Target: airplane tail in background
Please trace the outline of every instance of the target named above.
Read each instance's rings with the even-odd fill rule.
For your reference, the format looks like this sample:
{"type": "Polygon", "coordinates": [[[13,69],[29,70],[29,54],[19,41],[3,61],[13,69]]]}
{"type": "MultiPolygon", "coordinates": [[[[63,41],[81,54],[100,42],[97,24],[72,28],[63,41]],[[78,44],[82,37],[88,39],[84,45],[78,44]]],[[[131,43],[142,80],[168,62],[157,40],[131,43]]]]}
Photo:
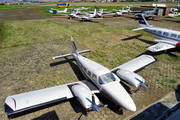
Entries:
{"type": "Polygon", "coordinates": [[[94,17],[96,14],[96,8],[94,11],[94,17]]]}
{"type": "Polygon", "coordinates": [[[67,8],[65,8],[64,10],[65,14],[67,12],[67,8]]]}
{"type": "Polygon", "coordinates": [[[155,12],[157,8],[157,4],[156,7],[152,10],[155,12]]]}
{"type": "Polygon", "coordinates": [[[149,27],[149,25],[143,15],[139,14],[141,15],[138,15],[139,23],[140,28],[143,27],[149,27]]]}

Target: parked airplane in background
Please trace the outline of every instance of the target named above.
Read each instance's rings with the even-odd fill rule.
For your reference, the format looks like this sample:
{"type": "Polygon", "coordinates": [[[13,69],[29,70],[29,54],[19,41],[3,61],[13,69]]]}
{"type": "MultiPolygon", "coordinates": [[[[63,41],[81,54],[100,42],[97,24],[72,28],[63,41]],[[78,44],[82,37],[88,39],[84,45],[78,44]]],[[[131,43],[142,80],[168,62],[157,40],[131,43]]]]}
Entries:
{"type": "MultiPolygon", "coordinates": [[[[141,13],[136,13],[135,16],[143,15],[147,20],[149,18],[152,17],[152,19],[155,19],[153,18],[158,16],[156,15],[155,15],[157,8],[157,4],[156,7],[152,10],[144,11],[141,13]]],[[[132,12],[131,14],[133,14],[132,12]]]]}
{"type": "Polygon", "coordinates": [[[66,7],[70,7],[70,4],[68,3],[60,3],[62,4],[57,4],[57,7],[61,7],[59,8],[66,7]]]}
{"type": "Polygon", "coordinates": [[[67,8],[66,8],[62,11],[61,11],[51,8],[51,10],[49,10],[49,13],[58,14],[63,13],[67,13],[67,8]]]}
{"type": "Polygon", "coordinates": [[[124,9],[124,6],[122,10],[120,10],[116,11],[113,15],[117,17],[118,16],[128,14],[131,12],[130,7],[126,9],[124,9]]]}
{"type": "Polygon", "coordinates": [[[5,99],[5,112],[9,115],[15,114],[29,109],[41,106],[55,102],[69,99],[74,97],[78,99],[81,105],[86,109],[92,108],[97,111],[99,111],[98,106],[100,102],[95,93],[100,93],[113,102],[117,105],[131,111],[136,111],[136,107],[132,99],[124,88],[120,83],[119,77],[121,78],[133,86],[137,87],[140,86],[147,87],[145,84],[145,80],[140,76],[134,72],[156,61],[157,59],[149,55],[142,55],[124,64],[117,67],[112,70],[110,70],[103,66],[78,54],[92,51],[90,50],[86,50],[78,52],[75,45],[73,38],[71,36],[72,49],[73,49],[72,53],[60,56],[53,57],[52,59],[57,59],[69,56],[73,56],[76,61],[78,66],[87,80],[75,82],[53,87],[43,89],[29,92],[15,95],[9,96],[5,99]]]}
{"type": "Polygon", "coordinates": [[[165,17],[173,17],[180,16],[180,13],[178,12],[174,12],[169,14],[165,17]]]}
{"type": "Polygon", "coordinates": [[[81,11],[78,9],[76,9],[76,11],[69,12],[71,13],[69,15],[68,13],[69,19],[72,19],[79,16],[76,15],[81,15],[81,11]]]}
{"type": "Polygon", "coordinates": [[[97,14],[96,13],[96,9],[94,9],[94,13],[93,14],[89,14],[82,16],[78,16],[78,18],[82,19],[83,23],[86,19],[87,20],[99,19],[103,19],[101,18],[95,18],[97,14]]]}
{"type": "Polygon", "coordinates": [[[133,8],[134,7],[134,3],[133,5],[126,6],[127,9],[133,8]]]}
{"type": "Polygon", "coordinates": [[[136,29],[135,29],[132,31],[143,30],[149,33],[155,37],[159,39],[155,40],[157,43],[158,41],[158,43],[150,47],[148,47],[148,51],[149,50],[153,52],[157,52],[161,51],[166,50],[177,47],[180,47],[180,31],[176,31],[174,30],[161,28],[155,27],[151,25],[149,25],[143,15],[138,15],[139,20],[139,24],[140,28],[136,29]]]}
{"type": "Polygon", "coordinates": [[[77,8],[73,8],[75,11],[76,9],[83,10],[87,10],[91,8],[92,7],[85,8],[87,7],[81,7],[77,8]]]}

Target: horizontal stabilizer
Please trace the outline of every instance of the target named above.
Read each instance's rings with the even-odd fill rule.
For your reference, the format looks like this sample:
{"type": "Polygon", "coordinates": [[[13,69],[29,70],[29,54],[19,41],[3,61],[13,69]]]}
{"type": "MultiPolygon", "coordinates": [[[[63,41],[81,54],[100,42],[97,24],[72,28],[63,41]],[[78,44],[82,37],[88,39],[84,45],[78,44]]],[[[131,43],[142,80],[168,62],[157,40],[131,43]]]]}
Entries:
{"type": "MultiPolygon", "coordinates": [[[[53,60],[57,59],[70,56],[73,54],[71,53],[72,54],[67,54],[59,56],[52,57],[52,59],[55,59],[53,60]]],[[[90,52],[92,50],[86,50],[78,52],[79,54],[87,52],[90,52]]]]}
{"type": "Polygon", "coordinates": [[[158,61],[157,60],[155,57],[148,55],[142,55],[128,62],[113,69],[110,71],[115,71],[121,69],[123,69],[133,72],[137,71],[153,63],[154,62],[158,61]]]}
{"type": "Polygon", "coordinates": [[[160,42],[162,43],[158,43],[154,45],[147,48],[149,50],[153,52],[157,52],[169,49],[174,48],[177,46],[175,45],[174,45],[166,43],[160,42]]]}
{"type": "Polygon", "coordinates": [[[135,31],[142,30],[146,29],[146,27],[142,27],[140,28],[134,29],[131,31],[135,31]]]}

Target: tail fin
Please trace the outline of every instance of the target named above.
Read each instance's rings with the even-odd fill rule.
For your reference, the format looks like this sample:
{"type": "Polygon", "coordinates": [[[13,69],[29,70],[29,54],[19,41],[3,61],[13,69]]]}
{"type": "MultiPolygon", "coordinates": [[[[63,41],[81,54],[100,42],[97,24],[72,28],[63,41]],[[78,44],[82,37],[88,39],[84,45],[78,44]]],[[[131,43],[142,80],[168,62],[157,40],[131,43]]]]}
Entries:
{"type": "Polygon", "coordinates": [[[78,52],[76,48],[76,45],[75,45],[73,37],[71,35],[71,39],[72,47],[73,51],[71,51],[73,52],[69,54],[67,54],[59,56],[52,57],[52,59],[57,59],[65,57],[72,56],[73,55],[72,53],[73,53],[77,54],[76,55],[87,52],[90,52],[92,50],[85,50],[78,52]]]}
{"type": "Polygon", "coordinates": [[[65,8],[64,10],[65,14],[67,12],[67,8],[65,8]]]}
{"type": "Polygon", "coordinates": [[[73,37],[71,36],[72,49],[73,51],[72,52],[78,55],[78,52],[75,44],[74,41],[73,37]]]}
{"type": "Polygon", "coordinates": [[[149,25],[146,20],[142,14],[139,14],[138,16],[139,22],[139,26],[142,27],[148,27],[149,25]]]}
{"type": "Polygon", "coordinates": [[[96,8],[94,11],[94,17],[96,14],[96,8]]]}
{"type": "Polygon", "coordinates": [[[156,11],[157,8],[157,4],[156,7],[152,10],[155,11],[156,11]]]}

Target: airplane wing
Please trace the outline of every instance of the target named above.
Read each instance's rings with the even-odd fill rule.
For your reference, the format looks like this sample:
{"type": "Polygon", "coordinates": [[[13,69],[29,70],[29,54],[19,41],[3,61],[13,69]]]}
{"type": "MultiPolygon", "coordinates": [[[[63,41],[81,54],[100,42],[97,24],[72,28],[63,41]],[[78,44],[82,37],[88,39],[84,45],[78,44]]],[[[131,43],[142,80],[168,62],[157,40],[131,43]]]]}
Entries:
{"type": "Polygon", "coordinates": [[[170,44],[166,43],[161,43],[163,42],[159,43],[158,43],[152,46],[147,48],[149,50],[153,52],[157,52],[169,49],[174,48],[177,46],[175,45],[170,44]]]}
{"type": "MultiPolygon", "coordinates": [[[[15,95],[9,96],[5,99],[5,112],[9,115],[14,114],[27,110],[45,105],[55,102],[56,102],[69,99],[75,97],[75,94],[72,89],[75,85],[79,85],[87,88],[93,93],[99,93],[99,91],[89,82],[85,80],[86,81],[82,81],[66,84],[62,85],[48,88],[43,89],[29,92],[15,95]]],[[[82,93],[77,93],[80,94],[82,93]]]]}
{"type": "Polygon", "coordinates": [[[110,71],[116,71],[122,69],[127,70],[133,72],[137,71],[153,63],[157,61],[158,60],[154,57],[149,55],[142,55],[128,62],[113,69],[110,71]]]}

